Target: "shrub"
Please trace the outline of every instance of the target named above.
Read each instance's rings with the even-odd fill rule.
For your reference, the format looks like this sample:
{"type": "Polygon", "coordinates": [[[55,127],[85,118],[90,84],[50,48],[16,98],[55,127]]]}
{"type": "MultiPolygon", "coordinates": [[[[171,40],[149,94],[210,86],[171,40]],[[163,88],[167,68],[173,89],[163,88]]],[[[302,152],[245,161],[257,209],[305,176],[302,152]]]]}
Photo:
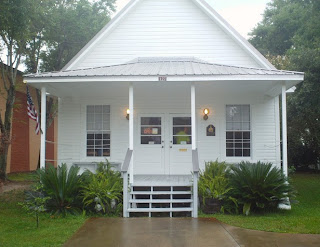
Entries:
{"type": "Polygon", "coordinates": [[[96,212],[106,214],[117,214],[121,212],[122,206],[122,189],[122,181],[120,172],[112,171],[109,161],[105,163],[101,162],[98,166],[96,174],[86,170],[86,177],[85,182],[82,187],[81,194],[85,208],[92,212],[96,212]]]}
{"type": "Polygon", "coordinates": [[[25,199],[23,203],[19,203],[19,205],[21,205],[23,209],[25,209],[28,214],[33,215],[35,216],[36,220],[36,225],[38,229],[39,225],[39,214],[45,212],[46,210],[45,206],[47,201],[50,197],[45,196],[45,195],[43,191],[43,185],[39,183],[38,183],[33,186],[31,190],[25,191],[25,199]]]}
{"type": "Polygon", "coordinates": [[[78,174],[79,170],[79,167],[72,166],[68,171],[66,164],[63,164],[56,169],[50,164],[46,169],[42,169],[38,171],[40,176],[40,182],[42,183],[44,192],[51,198],[45,203],[48,210],[55,214],[61,214],[65,216],[67,213],[74,214],[79,213],[80,209],[78,194],[80,189],[81,178],[78,174]]]}
{"type": "Polygon", "coordinates": [[[200,204],[201,202],[202,210],[206,213],[212,213],[220,211],[224,212],[224,210],[231,211],[236,208],[237,204],[235,199],[230,196],[230,192],[232,188],[229,181],[228,175],[230,171],[226,163],[222,162],[214,161],[216,162],[206,162],[205,170],[200,172],[198,187],[199,191],[199,195],[201,199],[200,204]]]}
{"type": "Polygon", "coordinates": [[[273,167],[272,163],[264,163],[260,162],[256,163],[243,162],[238,165],[231,168],[230,180],[232,188],[232,196],[236,198],[239,204],[243,206],[243,213],[247,215],[253,210],[276,208],[279,203],[286,203],[288,196],[293,196],[293,189],[279,168],[273,167]]]}

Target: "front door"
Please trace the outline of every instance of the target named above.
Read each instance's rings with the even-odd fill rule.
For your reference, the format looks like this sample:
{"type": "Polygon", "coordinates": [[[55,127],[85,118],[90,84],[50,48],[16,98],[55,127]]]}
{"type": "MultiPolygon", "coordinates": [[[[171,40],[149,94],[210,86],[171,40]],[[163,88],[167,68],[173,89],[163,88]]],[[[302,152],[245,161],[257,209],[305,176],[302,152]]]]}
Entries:
{"type": "Polygon", "coordinates": [[[191,171],[192,157],[192,150],[191,119],[190,115],[186,114],[170,114],[170,124],[169,131],[170,129],[169,161],[169,174],[186,174],[190,175],[191,171]]]}
{"type": "Polygon", "coordinates": [[[134,173],[139,174],[165,174],[164,159],[164,114],[141,114],[138,118],[138,124],[137,122],[138,129],[135,136],[136,142],[135,140],[136,145],[134,155],[134,173]]]}
{"type": "Polygon", "coordinates": [[[160,174],[175,175],[190,174],[192,166],[192,148],[191,144],[192,140],[191,131],[191,119],[190,114],[142,114],[138,116],[136,138],[135,137],[134,158],[134,174],[160,174]]]}

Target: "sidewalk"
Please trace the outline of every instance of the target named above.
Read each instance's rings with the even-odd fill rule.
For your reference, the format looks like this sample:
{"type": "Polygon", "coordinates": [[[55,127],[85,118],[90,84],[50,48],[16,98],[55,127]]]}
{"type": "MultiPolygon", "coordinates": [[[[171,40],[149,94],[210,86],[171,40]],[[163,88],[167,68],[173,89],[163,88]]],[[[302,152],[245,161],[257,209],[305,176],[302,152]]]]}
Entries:
{"type": "Polygon", "coordinates": [[[70,240],[65,243],[64,247],[83,246],[88,246],[92,247],[99,246],[122,247],[203,247],[230,247],[247,246],[258,247],[263,246],[302,247],[320,246],[320,235],[294,234],[288,234],[264,232],[252,230],[248,230],[226,225],[212,218],[201,218],[197,219],[189,218],[92,218],[87,221],[70,240]]]}

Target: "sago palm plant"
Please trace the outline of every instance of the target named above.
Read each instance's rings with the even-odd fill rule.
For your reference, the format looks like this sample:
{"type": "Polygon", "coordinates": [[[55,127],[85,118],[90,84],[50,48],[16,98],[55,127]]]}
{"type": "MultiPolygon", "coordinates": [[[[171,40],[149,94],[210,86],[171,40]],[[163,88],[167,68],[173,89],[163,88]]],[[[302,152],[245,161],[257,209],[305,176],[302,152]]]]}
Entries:
{"type": "Polygon", "coordinates": [[[44,192],[50,197],[47,203],[47,207],[52,213],[57,214],[61,214],[65,215],[68,213],[74,214],[79,212],[78,195],[80,188],[81,176],[78,175],[79,167],[73,166],[68,170],[66,163],[56,168],[51,165],[45,169],[41,169],[38,171],[40,176],[40,182],[42,183],[44,192]]]}
{"type": "Polygon", "coordinates": [[[253,210],[257,209],[276,208],[279,203],[284,203],[287,201],[287,197],[290,197],[294,195],[292,186],[288,182],[287,178],[281,171],[281,170],[275,167],[270,163],[265,163],[259,162],[255,163],[243,162],[238,165],[231,168],[230,180],[232,188],[232,196],[236,198],[243,207],[243,213],[247,215],[253,210]]]}

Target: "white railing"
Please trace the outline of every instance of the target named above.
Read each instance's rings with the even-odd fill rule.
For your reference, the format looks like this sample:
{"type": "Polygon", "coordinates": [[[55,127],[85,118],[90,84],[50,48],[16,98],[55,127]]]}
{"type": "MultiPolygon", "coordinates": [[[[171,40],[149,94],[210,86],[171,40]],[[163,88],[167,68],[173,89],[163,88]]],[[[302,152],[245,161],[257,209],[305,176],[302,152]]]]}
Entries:
{"type": "Polygon", "coordinates": [[[130,164],[133,152],[133,150],[128,149],[122,166],[121,171],[123,179],[123,217],[129,217],[128,208],[128,171],[130,164]]]}
{"type": "Polygon", "coordinates": [[[196,149],[194,150],[192,150],[192,155],[193,173],[193,215],[191,215],[195,218],[199,217],[198,216],[198,183],[199,169],[199,165],[198,150],[196,149]]]}

